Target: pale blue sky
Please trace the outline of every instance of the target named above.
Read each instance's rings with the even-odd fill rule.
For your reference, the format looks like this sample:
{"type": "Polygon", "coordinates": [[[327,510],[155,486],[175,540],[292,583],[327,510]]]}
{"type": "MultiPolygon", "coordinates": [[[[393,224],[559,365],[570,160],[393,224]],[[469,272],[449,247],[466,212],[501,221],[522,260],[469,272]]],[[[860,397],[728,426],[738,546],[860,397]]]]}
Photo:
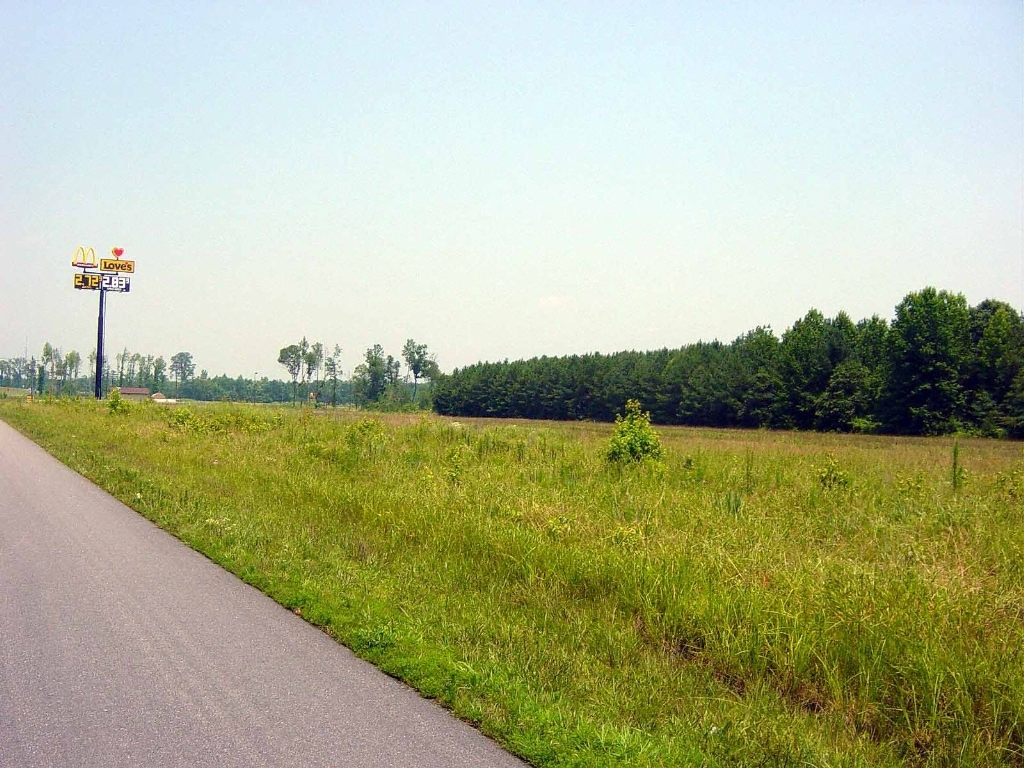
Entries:
{"type": "Polygon", "coordinates": [[[108,347],[166,355],[188,349],[210,373],[283,375],[276,350],[304,336],[343,346],[346,374],[376,341],[396,355],[408,336],[429,344],[445,370],[483,359],[669,347],[711,338],[727,341],[761,323],[781,332],[810,308],[888,317],[905,293],[930,285],[965,293],[972,304],[989,297],[1024,304],[1024,25],[1021,2],[637,4],[334,4],[63,4],[6,1],[0,13],[0,357],[38,351],[45,340],[86,355],[95,343],[96,296],[72,289],[70,260],[76,245],[123,246],[139,267],[130,294],[109,297],[108,347]]]}

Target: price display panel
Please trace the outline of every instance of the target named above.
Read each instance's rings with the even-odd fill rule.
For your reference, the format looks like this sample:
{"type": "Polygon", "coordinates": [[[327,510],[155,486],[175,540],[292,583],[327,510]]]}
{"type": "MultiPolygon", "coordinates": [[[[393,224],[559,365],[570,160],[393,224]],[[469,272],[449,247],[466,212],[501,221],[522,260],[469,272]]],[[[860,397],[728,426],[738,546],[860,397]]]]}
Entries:
{"type": "Polygon", "coordinates": [[[118,274],[102,274],[102,289],[107,291],[120,292],[130,292],[130,278],[124,275],[118,274]]]}
{"type": "Polygon", "coordinates": [[[98,273],[83,272],[74,274],[74,285],[75,289],[88,290],[96,290],[100,289],[102,276],[98,273]]]}

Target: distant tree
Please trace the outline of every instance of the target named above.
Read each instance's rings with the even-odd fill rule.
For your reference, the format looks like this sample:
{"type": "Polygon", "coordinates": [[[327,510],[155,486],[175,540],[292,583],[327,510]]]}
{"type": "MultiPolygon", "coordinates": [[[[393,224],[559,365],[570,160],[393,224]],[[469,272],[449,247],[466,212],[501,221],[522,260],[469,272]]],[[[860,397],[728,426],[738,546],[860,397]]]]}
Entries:
{"type": "Polygon", "coordinates": [[[1016,376],[1024,362],[1024,317],[1009,304],[988,300],[971,309],[971,340],[974,353],[971,369],[971,387],[977,390],[985,389],[996,402],[1001,402],[1010,390],[1016,376]]]}
{"type": "Polygon", "coordinates": [[[671,415],[667,420],[697,426],[716,426],[730,423],[730,414],[724,395],[729,389],[727,365],[731,350],[720,342],[691,344],[673,354],[665,370],[665,394],[666,407],[671,415]]]}
{"type": "Polygon", "coordinates": [[[782,428],[790,426],[785,386],[779,370],[780,364],[780,343],[771,328],[760,326],[735,340],[732,345],[732,366],[728,376],[730,380],[732,392],[729,396],[734,402],[728,405],[736,414],[737,424],[741,426],[782,428]]]}
{"type": "Polygon", "coordinates": [[[96,382],[95,379],[97,355],[95,348],[88,353],[87,359],[89,364],[89,388],[90,392],[94,391],[96,382]]]}
{"type": "Polygon", "coordinates": [[[787,400],[786,421],[800,429],[814,428],[819,401],[828,386],[834,369],[851,355],[857,336],[857,329],[845,312],[840,312],[835,318],[827,319],[815,308],[783,334],[780,349],[780,373],[787,400]]]}
{"type": "Polygon", "coordinates": [[[1007,303],[994,300],[986,300],[969,310],[970,326],[970,348],[964,385],[968,406],[968,419],[978,432],[992,436],[1000,436],[1012,431],[1016,411],[1010,394],[1015,380],[1024,362],[1024,316],[1007,303]]]}
{"type": "Polygon", "coordinates": [[[338,385],[341,372],[339,361],[342,350],[340,346],[335,344],[332,354],[326,357],[324,364],[326,378],[331,384],[331,403],[332,407],[337,405],[338,385]]]}
{"type": "Polygon", "coordinates": [[[285,367],[292,381],[292,401],[295,402],[297,386],[297,381],[302,371],[303,365],[303,351],[300,345],[293,344],[282,348],[279,352],[278,363],[285,367]]]}
{"type": "Polygon", "coordinates": [[[130,354],[127,363],[127,371],[126,375],[129,385],[141,386],[143,383],[139,377],[139,370],[142,359],[142,355],[137,352],[130,354]]]}
{"type": "Polygon", "coordinates": [[[307,368],[306,364],[307,356],[310,350],[309,343],[305,335],[299,343],[300,365],[300,382],[304,397],[308,390],[307,386],[308,378],[307,368]]]}
{"type": "Polygon", "coordinates": [[[58,383],[58,391],[62,394],[67,394],[69,390],[69,382],[71,374],[71,370],[68,364],[67,356],[59,351],[61,350],[56,350],[54,365],[55,372],[58,383]]]}
{"type": "Polygon", "coordinates": [[[152,376],[153,378],[153,387],[155,390],[160,388],[166,381],[166,362],[162,356],[158,356],[153,362],[152,376]]]}
{"type": "Polygon", "coordinates": [[[941,434],[955,430],[966,415],[966,403],[963,381],[966,372],[970,345],[970,319],[966,301],[962,294],[953,294],[928,287],[919,292],[908,294],[896,308],[896,316],[888,335],[888,359],[886,382],[886,427],[894,431],[915,434],[941,434]]]}
{"type": "Polygon", "coordinates": [[[176,383],[176,394],[180,392],[181,385],[186,382],[194,375],[195,365],[191,353],[185,351],[174,354],[171,359],[169,370],[176,383]]]}
{"type": "Polygon", "coordinates": [[[835,366],[826,389],[817,401],[814,426],[817,430],[848,432],[856,429],[860,425],[869,426],[873,424],[871,416],[875,409],[880,382],[870,369],[858,360],[852,359],[835,366]]]}
{"type": "Polygon", "coordinates": [[[391,355],[387,355],[385,363],[385,386],[397,384],[400,380],[400,362],[391,355]]]}
{"type": "Polygon", "coordinates": [[[149,388],[155,392],[155,384],[153,380],[153,373],[154,359],[153,355],[140,355],[138,357],[138,385],[149,388]]]}
{"type": "Polygon", "coordinates": [[[364,362],[357,367],[353,373],[353,387],[355,396],[359,402],[378,402],[388,386],[396,382],[399,377],[399,363],[390,355],[385,356],[383,348],[379,343],[366,350],[364,362]]]}
{"type": "Polygon", "coordinates": [[[118,387],[125,386],[125,372],[128,360],[130,356],[129,351],[126,346],[123,351],[116,354],[115,357],[115,363],[117,367],[118,387]]]}
{"type": "Polygon", "coordinates": [[[325,360],[324,348],[322,343],[316,342],[309,346],[303,356],[304,372],[307,383],[315,384],[316,393],[319,397],[321,386],[321,374],[325,360]]]}
{"type": "Polygon", "coordinates": [[[72,349],[65,357],[65,361],[66,367],[72,379],[76,379],[79,377],[79,373],[81,362],[81,355],[76,351],[72,349]]]}
{"type": "Polygon", "coordinates": [[[58,363],[62,360],[63,356],[59,349],[47,342],[43,345],[41,356],[42,368],[44,375],[39,378],[39,389],[41,393],[45,383],[45,370],[49,368],[49,395],[55,394],[55,387],[58,380],[58,363]]]}
{"type": "Polygon", "coordinates": [[[1019,439],[1024,438],[1024,368],[1022,368],[1016,376],[1006,397],[1005,416],[1003,420],[1007,433],[1012,437],[1019,439]]]}
{"type": "Polygon", "coordinates": [[[882,376],[888,361],[888,341],[889,325],[887,321],[874,314],[871,318],[862,320],[855,327],[856,333],[853,344],[852,356],[877,375],[882,376]]]}
{"type": "Polygon", "coordinates": [[[407,367],[413,378],[413,398],[415,398],[418,387],[418,383],[421,378],[431,379],[436,377],[439,369],[435,358],[428,351],[427,344],[418,344],[412,339],[408,339],[403,347],[402,356],[406,363],[407,367]]]}

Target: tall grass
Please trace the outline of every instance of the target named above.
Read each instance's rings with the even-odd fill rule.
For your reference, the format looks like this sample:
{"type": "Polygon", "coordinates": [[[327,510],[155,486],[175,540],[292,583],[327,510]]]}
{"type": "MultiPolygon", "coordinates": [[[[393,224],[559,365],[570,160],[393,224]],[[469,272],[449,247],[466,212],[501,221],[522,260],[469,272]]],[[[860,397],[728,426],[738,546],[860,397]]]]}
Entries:
{"type": "Polygon", "coordinates": [[[1021,765],[1024,760],[1024,585],[1024,458],[1019,444],[972,440],[956,443],[951,484],[949,440],[676,429],[661,429],[664,461],[624,467],[605,461],[610,426],[458,421],[408,416],[366,418],[233,406],[168,410],[144,404],[121,416],[89,402],[10,402],[0,403],[0,416],[144,514],[387,670],[418,687],[537,765],[1021,765]]]}

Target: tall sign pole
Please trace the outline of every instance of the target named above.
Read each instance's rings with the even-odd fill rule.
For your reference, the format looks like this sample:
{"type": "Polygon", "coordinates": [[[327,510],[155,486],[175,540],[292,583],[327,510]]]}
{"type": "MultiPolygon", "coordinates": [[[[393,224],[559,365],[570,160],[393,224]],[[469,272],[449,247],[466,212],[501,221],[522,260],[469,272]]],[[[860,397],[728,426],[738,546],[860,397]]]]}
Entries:
{"type": "Polygon", "coordinates": [[[99,290],[99,307],[98,320],[96,365],[95,380],[95,399],[102,399],[102,378],[104,354],[104,333],[105,311],[105,302],[106,290],[101,287],[99,290]]]}
{"type": "Polygon", "coordinates": [[[127,275],[134,273],[134,261],[120,259],[125,249],[117,247],[111,249],[112,259],[103,258],[98,263],[93,249],[79,246],[75,253],[72,266],[81,268],[83,272],[74,274],[74,288],[81,290],[95,290],[99,292],[95,386],[94,393],[97,399],[102,398],[102,383],[104,356],[105,304],[107,292],[130,292],[130,279],[127,275]]]}

